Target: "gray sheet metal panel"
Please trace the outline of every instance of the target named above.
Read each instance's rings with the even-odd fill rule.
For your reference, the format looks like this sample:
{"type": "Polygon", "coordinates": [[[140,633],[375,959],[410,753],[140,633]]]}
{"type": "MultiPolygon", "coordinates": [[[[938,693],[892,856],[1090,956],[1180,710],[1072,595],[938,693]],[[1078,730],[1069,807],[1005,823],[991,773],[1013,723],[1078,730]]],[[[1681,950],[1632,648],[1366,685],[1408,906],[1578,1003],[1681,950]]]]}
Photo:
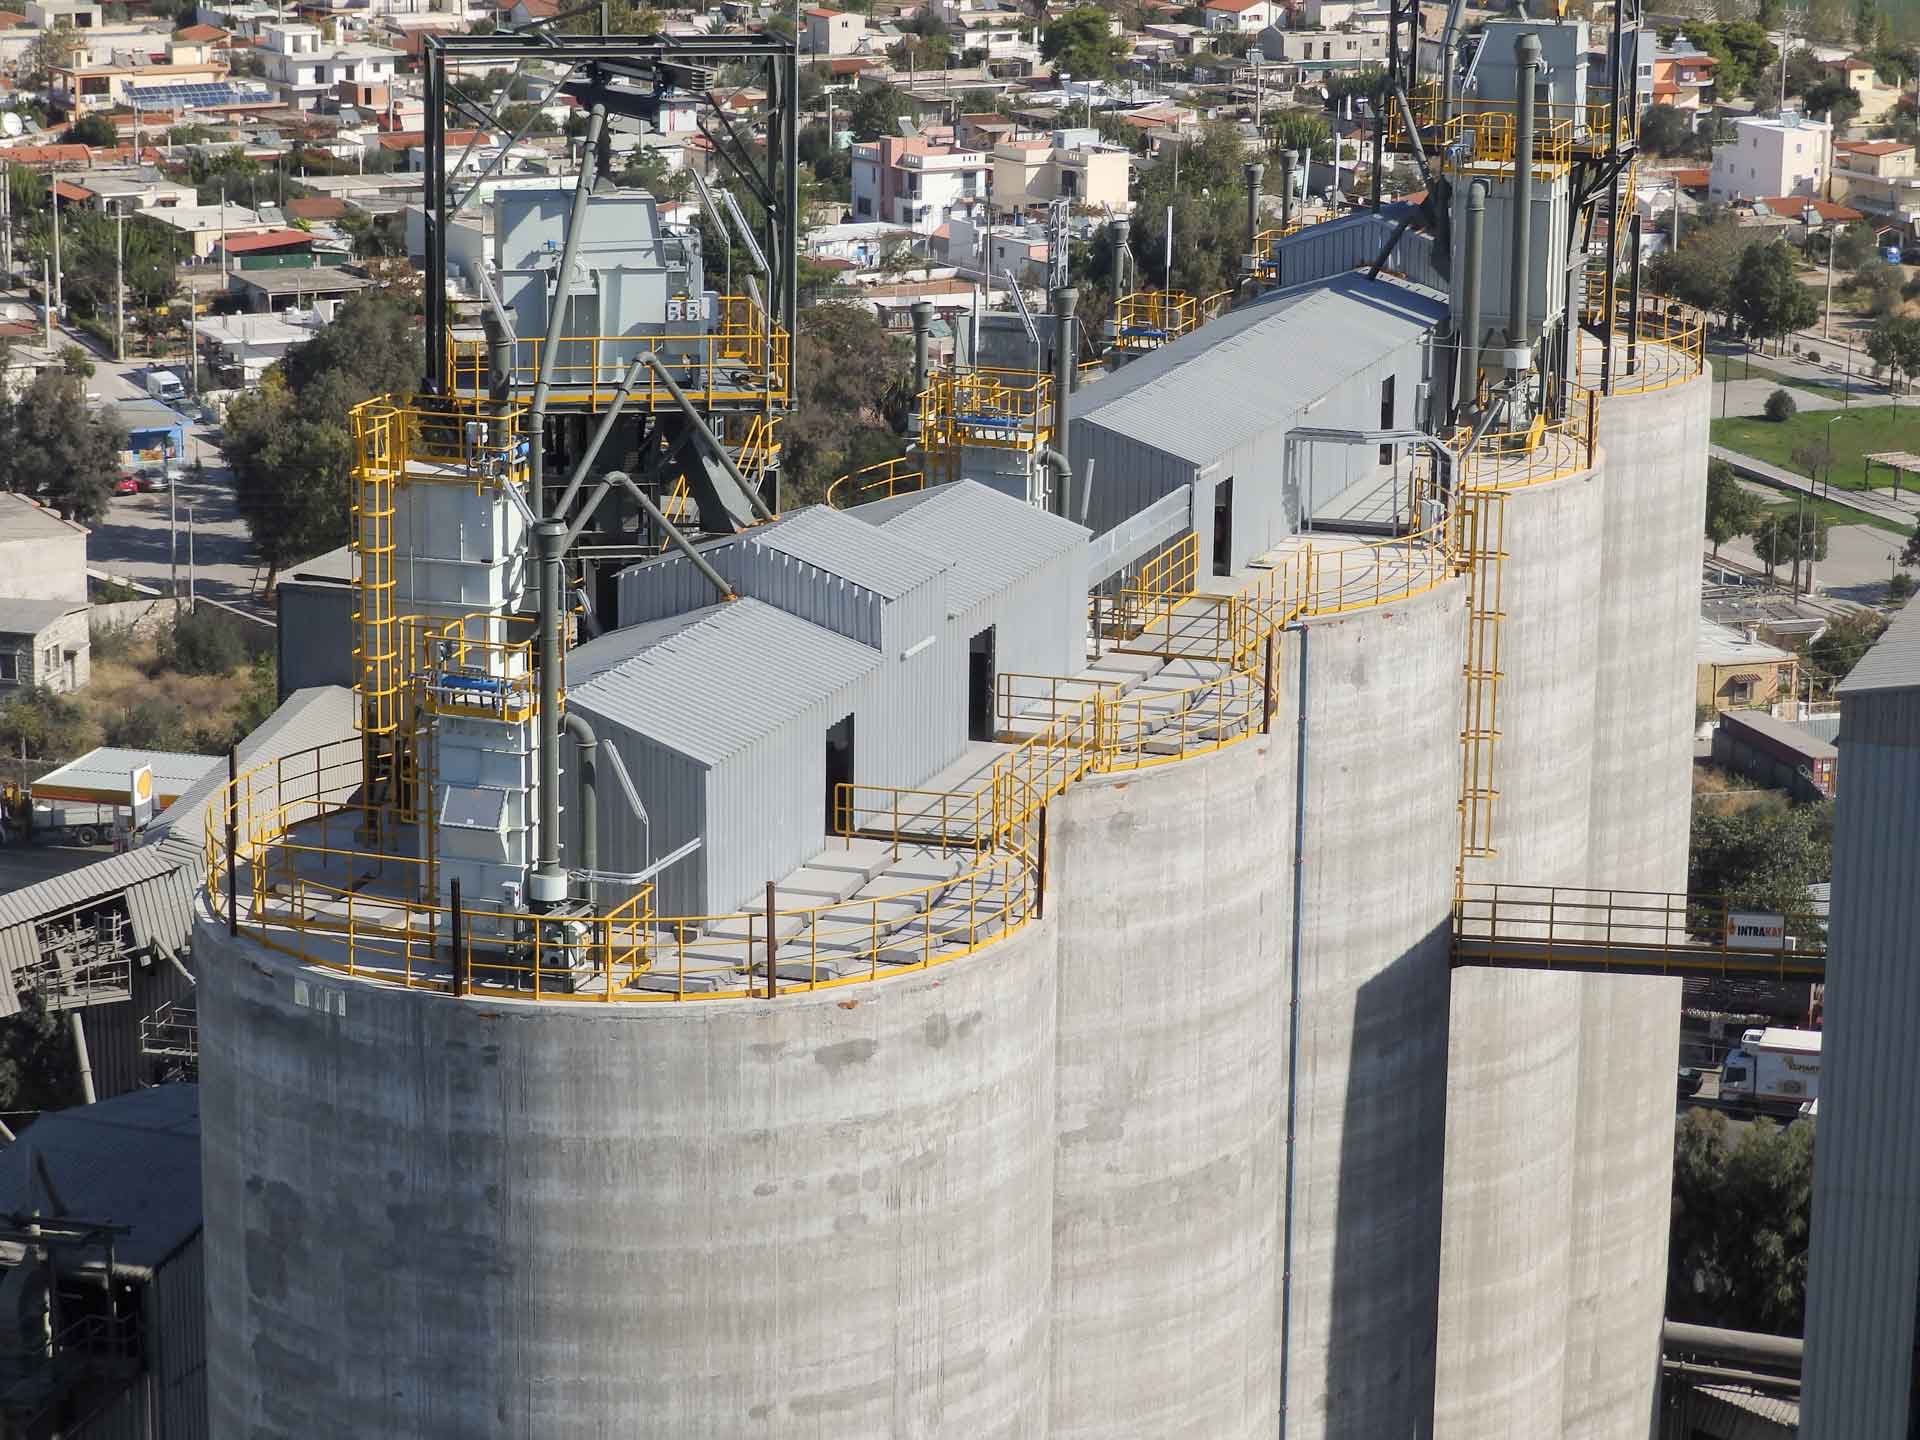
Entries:
{"type": "Polygon", "coordinates": [[[1148,507],[1195,481],[1197,466],[1121,434],[1077,420],[1073,422],[1073,456],[1076,489],[1085,483],[1089,464],[1093,466],[1093,491],[1087,514],[1087,523],[1096,537],[1116,527],[1148,507]]]}
{"type": "MultiPolygon", "coordinates": [[[[719,598],[713,587],[684,556],[674,552],[624,569],[616,576],[617,626],[624,627],[681,614],[713,603],[719,598]]],[[[703,556],[725,576],[724,558],[733,547],[733,541],[701,548],[703,556]]]]}
{"type": "Polygon", "coordinates": [[[157,1331],[158,1353],[150,1346],[148,1361],[155,1392],[155,1410],[158,1422],[155,1440],[204,1440],[210,1433],[207,1419],[205,1305],[201,1233],[197,1232],[185,1247],[158,1270],[146,1289],[146,1310],[150,1334],[157,1331]]]}
{"type": "Polygon", "coordinates": [[[1913,964],[1913,936],[1920,931],[1920,894],[1912,883],[1920,836],[1920,689],[1880,688],[1901,682],[1902,648],[1920,636],[1910,615],[1894,622],[1888,654],[1862,662],[1862,684],[1843,683],[1839,767],[1846,784],[1836,812],[1819,1130],[1815,1164],[1801,1433],[1816,1440],[1907,1434],[1917,1278],[1920,1274],[1920,1070],[1911,1063],[1912,1017],[1920,1011],[1920,967],[1913,964]]]}
{"type": "Polygon", "coordinates": [[[718,567],[743,595],[749,596],[863,644],[880,647],[883,598],[868,589],[768,545],[742,544],[727,548],[718,567]]]}
{"type": "MultiPolygon", "coordinates": [[[[1273,245],[1273,257],[1278,269],[1276,285],[1285,288],[1372,265],[1396,227],[1395,220],[1367,211],[1307,228],[1273,245]]],[[[1445,267],[1435,262],[1433,240],[1423,233],[1410,229],[1403,232],[1388,255],[1385,270],[1446,293],[1452,281],[1445,267]]]]}
{"type": "Polygon", "coordinates": [[[191,1007],[194,1002],[194,989],[173,965],[162,959],[149,966],[134,966],[129,1001],[88,1007],[81,1012],[97,1096],[103,1101],[155,1083],[157,1063],[140,1051],[140,1022],[162,1005],[171,1002],[191,1007]]]}
{"type": "MultiPolygon", "coordinates": [[[[851,697],[816,703],[711,770],[706,777],[708,906],[718,912],[763,906],[766,881],[778,881],[820,849],[825,837],[825,731],[832,722],[855,709],[857,701],[851,697]]],[[[863,737],[856,720],[856,763],[863,737]]]]}
{"type": "Polygon", "coordinates": [[[1192,493],[1183,491],[1168,495],[1096,539],[1087,549],[1087,588],[1091,587],[1113,575],[1132,568],[1140,560],[1194,526],[1192,493]]]}
{"type": "Polygon", "coordinates": [[[351,687],[355,683],[354,660],[356,594],[353,586],[322,582],[298,583],[283,580],[277,589],[278,640],[277,651],[277,693],[282,699],[301,689],[322,685],[351,687]]]}
{"type": "MultiPolygon", "coordinates": [[[[958,755],[965,741],[965,689],[955,690],[949,630],[948,575],[943,572],[886,605],[884,613],[882,666],[857,685],[855,779],[864,784],[915,786],[958,755]]],[[[958,662],[964,675],[964,655],[958,662]]]]}
{"type": "MultiPolygon", "coordinates": [[[[599,869],[631,873],[686,842],[706,835],[705,767],[632,731],[584,698],[569,702],[592,727],[602,746],[616,748],[647,813],[650,826],[634,814],[608,760],[601,760],[596,796],[599,834],[599,869]]],[[[663,873],[656,882],[655,910],[663,915],[704,913],[708,862],[704,849],[663,873]]],[[[562,807],[562,854],[567,864],[578,864],[575,843],[578,809],[578,772],[575,746],[563,745],[562,807]]],[[[603,887],[599,898],[603,904],[617,903],[632,892],[618,887],[603,887]]]]}

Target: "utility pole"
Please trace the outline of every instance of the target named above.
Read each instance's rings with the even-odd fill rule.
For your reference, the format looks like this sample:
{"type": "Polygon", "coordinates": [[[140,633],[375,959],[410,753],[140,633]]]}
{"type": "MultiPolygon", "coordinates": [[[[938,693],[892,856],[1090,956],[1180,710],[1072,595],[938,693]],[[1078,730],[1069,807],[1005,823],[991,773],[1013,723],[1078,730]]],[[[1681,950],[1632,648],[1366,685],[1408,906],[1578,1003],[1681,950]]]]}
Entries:
{"type": "Polygon", "coordinates": [[[45,333],[45,346],[51,357],[53,344],[53,304],[51,266],[43,255],[43,306],[45,333]]]}
{"type": "Polygon", "coordinates": [[[176,482],[174,474],[169,468],[166,475],[169,498],[169,546],[170,590],[175,602],[175,615],[179,614],[181,606],[181,596],[178,569],[178,511],[176,482]]]}
{"type": "Polygon", "coordinates": [[[190,506],[187,511],[188,521],[188,605],[191,610],[196,605],[194,549],[195,514],[194,508],[190,506]]]}
{"type": "Polygon", "coordinates": [[[13,228],[11,210],[11,187],[12,165],[8,160],[0,171],[0,176],[4,182],[4,188],[0,190],[0,230],[4,230],[4,261],[7,283],[12,284],[14,272],[13,259],[13,228]]]}
{"type": "Polygon", "coordinates": [[[220,199],[220,241],[222,256],[222,276],[230,274],[229,256],[227,251],[226,210],[227,201],[225,180],[221,182],[220,199]]]}
{"type": "Polygon", "coordinates": [[[124,363],[126,357],[125,328],[124,239],[124,211],[116,206],[115,216],[116,224],[116,361],[124,363]]]}
{"type": "Polygon", "coordinates": [[[60,203],[57,188],[59,184],[56,173],[49,178],[49,197],[52,208],[52,234],[53,242],[52,265],[52,283],[56,288],[50,295],[53,310],[59,310],[63,287],[61,281],[61,242],[60,203]]]}

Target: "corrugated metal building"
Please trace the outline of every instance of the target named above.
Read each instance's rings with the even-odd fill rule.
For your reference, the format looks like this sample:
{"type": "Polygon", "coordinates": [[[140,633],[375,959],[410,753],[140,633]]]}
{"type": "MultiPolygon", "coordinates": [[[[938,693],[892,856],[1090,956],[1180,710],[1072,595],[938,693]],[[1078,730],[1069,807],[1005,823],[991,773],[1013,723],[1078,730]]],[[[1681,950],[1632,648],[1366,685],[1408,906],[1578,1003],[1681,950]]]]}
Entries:
{"type": "Polygon", "coordinates": [[[1913,1063],[1914,1026],[1920,1014],[1920,967],[1914,957],[1920,931],[1920,725],[1920,611],[1902,613],[1838,688],[1842,706],[1838,749],[1848,783],[1836,804],[1818,1144],[1815,1153],[1801,1433],[1813,1440],[1906,1436],[1915,1417],[1914,1366],[1916,1296],[1920,1294],[1920,1067],[1913,1063]]]}
{"type": "Polygon", "coordinates": [[[703,554],[744,597],[724,605],[684,557],[672,556],[631,568],[618,576],[620,629],[579,647],[568,660],[569,703],[618,749],[650,819],[643,827],[603,766],[600,789],[600,868],[630,873],[692,838],[704,837],[703,851],[660,878],[657,903],[663,915],[732,910],[818,850],[829,830],[829,798],[836,783],[915,787],[958,756],[969,736],[989,732],[996,671],[1072,674],[1083,656],[1086,530],[969,481],[857,511],[810,509],[704,547],[703,554]]]}
{"type": "Polygon", "coordinates": [[[1286,289],[1358,269],[1371,267],[1391,240],[1384,269],[1416,284],[1447,292],[1452,280],[1445,262],[1436,260],[1432,238],[1419,230],[1399,228],[1395,205],[1378,212],[1364,209],[1325,223],[1311,225],[1271,245],[1270,254],[1275,270],[1274,287],[1286,289]]]}
{"type": "Polygon", "coordinates": [[[1351,273],[1308,286],[1274,293],[1124,367],[1088,391],[1072,422],[1071,451],[1078,485],[1093,465],[1092,529],[1102,534],[1183,485],[1194,485],[1202,568],[1227,574],[1273,546],[1354,485],[1374,485],[1387,470],[1367,446],[1317,446],[1292,487],[1286,478],[1287,434],[1299,425],[1366,430],[1424,425],[1433,363],[1429,338],[1447,322],[1443,298],[1400,281],[1351,273]]]}
{"type": "MultiPolygon", "coordinates": [[[[198,1088],[188,1084],[163,1086],[44,1116],[0,1155],[0,1214],[63,1215],[126,1228],[115,1239],[113,1266],[119,1326],[138,1362],[132,1374],[115,1364],[90,1370],[77,1352],[59,1370],[73,1383],[67,1410],[86,1419],[61,1430],[79,1440],[195,1440],[208,1435],[198,1088]],[[49,1178],[58,1193],[58,1205],[46,1193],[49,1178]]],[[[109,1321],[102,1291],[107,1269],[100,1249],[62,1247],[58,1265],[63,1320],[70,1325],[84,1315],[109,1321]]],[[[27,1262],[26,1246],[0,1241],[0,1265],[10,1270],[27,1262]]]]}
{"type": "Polygon", "coordinates": [[[283,698],[302,688],[322,686],[351,687],[355,681],[353,653],[354,639],[353,616],[357,607],[350,547],[343,546],[314,558],[281,575],[276,586],[278,694],[283,698]]]}

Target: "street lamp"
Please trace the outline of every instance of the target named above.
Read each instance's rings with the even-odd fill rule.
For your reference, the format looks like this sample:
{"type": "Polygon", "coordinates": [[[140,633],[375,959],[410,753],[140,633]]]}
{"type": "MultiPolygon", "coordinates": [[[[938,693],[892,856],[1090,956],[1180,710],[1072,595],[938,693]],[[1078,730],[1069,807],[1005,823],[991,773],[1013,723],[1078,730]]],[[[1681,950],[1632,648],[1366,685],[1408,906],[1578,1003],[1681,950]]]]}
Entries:
{"type": "Polygon", "coordinates": [[[1828,499],[1831,495],[1831,474],[1834,458],[1831,435],[1833,425],[1848,417],[1847,412],[1843,411],[1832,414],[1827,422],[1824,434],[1825,466],[1824,493],[1828,499]]]}

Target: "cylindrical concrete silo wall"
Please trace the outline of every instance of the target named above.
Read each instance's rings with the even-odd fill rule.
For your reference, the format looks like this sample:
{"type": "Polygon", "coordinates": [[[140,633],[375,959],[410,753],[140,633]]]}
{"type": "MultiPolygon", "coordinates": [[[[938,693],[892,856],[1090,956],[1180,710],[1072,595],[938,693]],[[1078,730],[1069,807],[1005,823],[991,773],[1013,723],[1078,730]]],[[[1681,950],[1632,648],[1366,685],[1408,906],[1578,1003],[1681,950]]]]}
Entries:
{"type": "Polygon", "coordinates": [[[1571,1190],[1574,1179],[1584,976],[1467,968],[1454,972],[1447,1089],[1445,1184],[1439,1311],[1439,1352],[1434,1399],[1434,1440],[1558,1437],[1565,1405],[1571,1190]]]}
{"type": "Polygon", "coordinates": [[[210,1401],[216,1437],[662,1437],[767,1435],[771,1437],[1045,1436],[1053,1159],[1054,927],[1044,920],[977,957],[888,982],[760,1002],[604,1006],[456,999],[354,982],[302,966],[203,921],[199,928],[210,1401]]]}
{"type": "Polygon", "coordinates": [[[1295,784],[1293,733],[1284,703],[1272,733],[1205,756],[1131,774],[1085,780],[1049,806],[1048,901],[1060,938],[1051,1436],[1105,1439],[1271,1437],[1278,1401],[1276,1217],[1280,1166],[1295,784]]]}
{"type": "Polygon", "coordinates": [[[1608,460],[1599,595],[1589,874],[1586,885],[1673,893],[1685,889],[1691,793],[1692,738],[1707,443],[1711,408],[1711,379],[1704,376],[1662,390],[1608,398],[1599,405],[1599,427],[1608,460]]]}
{"type": "Polygon", "coordinates": [[[1500,572],[1499,683],[1492,767],[1494,800],[1491,835],[1496,855],[1469,860],[1464,871],[1467,882],[1501,881],[1523,885],[1585,884],[1594,730],[1595,673],[1602,520],[1611,459],[1604,456],[1592,470],[1510,491],[1504,503],[1504,560],[1500,572]]]}
{"type": "Polygon", "coordinates": [[[1653,1426],[1666,1291],[1673,1152],[1674,1075],[1677,1063],[1681,982],[1675,978],[1595,974],[1581,977],[1583,988],[1571,1211],[1563,1440],[1646,1440],[1653,1426]]]}
{"type": "MultiPolygon", "coordinates": [[[[1466,604],[1464,580],[1455,579],[1420,597],[1309,624],[1306,631],[1307,801],[1303,850],[1302,988],[1287,1433],[1290,1440],[1424,1436],[1431,1407],[1446,1061],[1449,920],[1457,842],[1466,604]]],[[[1287,636],[1286,669],[1294,671],[1303,637],[1287,636]]]]}

